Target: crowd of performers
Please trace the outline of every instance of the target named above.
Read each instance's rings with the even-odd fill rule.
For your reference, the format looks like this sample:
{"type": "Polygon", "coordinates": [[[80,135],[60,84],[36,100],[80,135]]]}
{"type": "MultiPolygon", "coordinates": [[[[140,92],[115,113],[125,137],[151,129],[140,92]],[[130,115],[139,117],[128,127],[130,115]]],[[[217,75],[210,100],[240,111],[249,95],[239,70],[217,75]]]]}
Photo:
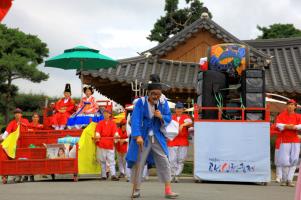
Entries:
{"type": "MultiPolygon", "coordinates": [[[[171,182],[179,183],[179,177],[183,170],[189,144],[189,128],[193,127],[193,122],[190,116],[184,113],[184,103],[178,102],[175,107],[175,113],[171,114],[167,101],[162,92],[162,86],[158,75],[152,74],[147,86],[148,95],[135,100],[134,109],[129,120],[124,119],[117,125],[112,118],[112,110],[108,108],[103,109],[101,113],[93,95],[93,89],[90,87],[85,87],[83,91],[85,95],[77,106],[71,98],[71,92],[70,85],[67,84],[62,98],[53,105],[55,111],[52,116],[50,121],[54,129],[59,130],[70,128],[80,129],[86,126],[92,121],[98,123],[96,129],[94,139],[97,146],[96,157],[102,168],[101,176],[101,180],[107,180],[110,176],[112,181],[117,181],[121,178],[125,178],[133,184],[132,198],[136,198],[140,197],[141,182],[147,178],[148,167],[156,166],[158,179],[165,184],[164,194],[166,198],[175,198],[179,195],[171,190],[171,182]],[[178,134],[171,140],[165,137],[163,128],[169,124],[172,120],[178,122],[179,126],[178,134]],[[119,174],[116,173],[116,166],[115,155],[117,155],[119,174]]],[[[283,186],[295,186],[293,182],[294,175],[298,164],[300,151],[300,139],[297,132],[301,129],[301,116],[295,112],[298,104],[293,100],[287,101],[287,108],[277,118],[275,126],[277,130],[277,137],[275,145],[275,160],[277,180],[283,186]]],[[[10,133],[15,131],[20,123],[21,130],[33,130],[42,129],[43,125],[39,124],[39,115],[36,113],[33,114],[31,123],[26,119],[22,117],[22,110],[16,108],[15,112],[15,119],[10,122],[5,131],[0,137],[0,141],[5,139],[10,133]]],[[[301,186],[301,179],[297,181],[296,199],[300,200],[301,186]]]]}

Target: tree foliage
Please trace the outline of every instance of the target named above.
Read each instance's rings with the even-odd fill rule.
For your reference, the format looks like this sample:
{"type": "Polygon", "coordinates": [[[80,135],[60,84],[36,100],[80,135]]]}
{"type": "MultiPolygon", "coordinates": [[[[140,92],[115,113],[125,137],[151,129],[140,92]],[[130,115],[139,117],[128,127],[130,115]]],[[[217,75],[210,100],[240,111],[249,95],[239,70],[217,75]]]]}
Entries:
{"type": "Polygon", "coordinates": [[[286,38],[297,37],[301,37],[301,30],[295,28],[293,24],[284,24],[276,23],[278,24],[273,24],[268,27],[260,27],[258,24],[256,28],[262,32],[262,35],[258,36],[257,39],[263,39],[282,38],[286,38]]]}
{"type": "Polygon", "coordinates": [[[46,98],[49,98],[45,95],[41,94],[26,94],[20,93],[22,94],[17,94],[14,100],[14,103],[15,107],[21,108],[23,111],[28,112],[33,112],[38,111],[40,112],[42,107],[44,107],[46,98]]]}
{"type": "Polygon", "coordinates": [[[1,94],[0,99],[0,112],[4,113],[6,117],[6,123],[8,120],[8,114],[10,110],[13,106],[13,99],[17,91],[17,87],[12,84],[13,81],[17,79],[25,79],[34,82],[38,83],[44,80],[48,80],[48,75],[38,70],[37,67],[40,64],[44,62],[44,58],[48,56],[48,49],[46,44],[41,41],[38,37],[30,34],[26,34],[20,30],[16,29],[9,28],[2,24],[0,24],[0,90],[1,94]]]}
{"type": "Polygon", "coordinates": [[[206,7],[203,7],[203,3],[198,0],[185,0],[186,4],[186,7],[180,9],[178,6],[179,4],[179,0],[165,0],[165,16],[161,16],[156,22],[150,34],[147,39],[151,41],[157,41],[160,43],[164,41],[170,37],[176,34],[195,21],[200,18],[200,17],[203,12],[208,12],[210,19],[212,16],[206,7]]]}

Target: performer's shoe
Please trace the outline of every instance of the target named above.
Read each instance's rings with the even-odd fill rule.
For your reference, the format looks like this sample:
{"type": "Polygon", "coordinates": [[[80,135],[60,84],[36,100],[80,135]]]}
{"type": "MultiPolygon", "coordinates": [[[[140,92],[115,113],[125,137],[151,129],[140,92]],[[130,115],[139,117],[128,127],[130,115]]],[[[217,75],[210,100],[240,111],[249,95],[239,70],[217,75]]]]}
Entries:
{"type": "Polygon", "coordinates": [[[119,177],[118,179],[117,177],[113,175],[112,177],[111,175],[111,180],[114,181],[119,181],[119,177]]]}
{"type": "Polygon", "coordinates": [[[22,177],[20,176],[15,176],[13,180],[15,183],[21,183],[22,181],[22,177]]]}
{"type": "Polygon", "coordinates": [[[168,199],[175,199],[180,195],[177,193],[172,192],[170,193],[165,193],[165,198],[168,199]]]}
{"type": "Polygon", "coordinates": [[[132,195],[131,198],[138,198],[142,195],[140,195],[140,190],[135,190],[132,195]]]}
{"type": "Polygon", "coordinates": [[[288,181],[287,184],[288,187],[295,187],[295,185],[292,181],[288,181]]]}
{"type": "Polygon", "coordinates": [[[108,179],[105,177],[101,177],[100,180],[103,181],[108,179]]]}
{"type": "Polygon", "coordinates": [[[145,176],[143,179],[144,181],[148,181],[149,180],[149,176],[145,176]]]}
{"type": "Polygon", "coordinates": [[[27,182],[29,178],[27,177],[29,176],[23,176],[22,181],[23,182],[27,182]]]}
{"type": "Polygon", "coordinates": [[[110,176],[110,172],[106,172],[106,177],[109,178],[110,176]]]}
{"type": "Polygon", "coordinates": [[[279,177],[277,177],[276,180],[277,183],[281,183],[281,178],[279,177]]]}
{"type": "Polygon", "coordinates": [[[121,173],[120,174],[118,178],[124,178],[125,176],[125,174],[121,173]]]}
{"type": "Polygon", "coordinates": [[[283,186],[287,186],[287,181],[282,181],[280,185],[283,186]]]}
{"type": "Polygon", "coordinates": [[[179,181],[179,179],[176,175],[174,178],[174,183],[178,183],[179,181]]]}
{"type": "Polygon", "coordinates": [[[29,178],[30,183],[31,182],[34,182],[34,176],[32,174],[29,178]]]}

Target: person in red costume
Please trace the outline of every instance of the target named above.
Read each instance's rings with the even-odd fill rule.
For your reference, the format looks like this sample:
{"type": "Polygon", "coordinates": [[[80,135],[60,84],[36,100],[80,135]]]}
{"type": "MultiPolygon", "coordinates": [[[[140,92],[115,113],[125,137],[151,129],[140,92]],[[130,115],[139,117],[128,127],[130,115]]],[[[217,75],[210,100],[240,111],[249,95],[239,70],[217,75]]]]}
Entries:
{"type": "Polygon", "coordinates": [[[34,114],[33,112],[32,121],[29,125],[28,131],[34,131],[43,129],[43,125],[39,123],[39,121],[40,117],[38,113],[35,112],[34,114]]]}
{"type": "Polygon", "coordinates": [[[14,112],[15,118],[14,120],[10,121],[7,127],[6,126],[6,130],[0,137],[0,141],[4,140],[9,134],[17,130],[17,128],[20,124],[20,132],[27,131],[28,129],[29,123],[27,119],[23,118],[22,117],[22,110],[18,108],[16,108],[14,112]]]}
{"type": "Polygon", "coordinates": [[[179,182],[178,178],[182,172],[184,166],[184,162],[186,158],[189,144],[188,138],[189,134],[188,131],[188,127],[192,125],[192,121],[190,117],[186,114],[183,114],[184,110],[184,106],[183,103],[179,102],[175,105],[175,114],[172,115],[172,120],[177,121],[179,124],[179,132],[177,136],[172,140],[168,140],[167,143],[169,151],[169,156],[171,168],[172,182],[179,182]]]}
{"type": "MultiPolygon", "coordinates": [[[[30,122],[28,126],[28,131],[34,131],[43,129],[43,125],[39,123],[39,121],[40,117],[38,113],[34,112],[36,113],[33,113],[32,120],[31,124],[30,122]]],[[[34,182],[34,176],[32,175],[30,176],[24,176],[22,180],[24,182],[28,181],[33,182],[34,182]]]]}
{"type": "Polygon", "coordinates": [[[53,126],[55,130],[64,130],[66,126],[67,122],[67,121],[70,116],[75,110],[75,104],[73,100],[71,98],[71,88],[70,84],[66,84],[64,92],[64,97],[55,103],[55,112],[57,112],[53,115],[52,122],[52,126],[53,126]]]}
{"type": "Polygon", "coordinates": [[[280,132],[279,136],[281,137],[281,142],[278,155],[278,159],[279,164],[282,168],[282,179],[281,186],[287,186],[293,187],[296,185],[292,182],[293,180],[294,174],[298,163],[300,150],[300,140],[297,134],[297,130],[301,130],[301,118],[299,114],[295,113],[296,107],[297,109],[297,104],[295,100],[289,100],[287,103],[287,109],[278,115],[276,122],[276,125],[280,132]]]}
{"type": "MultiPolygon", "coordinates": [[[[28,130],[29,123],[27,119],[23,118],[22,117],[22,110],[18,108],[16,108],[14,112],[15,118],[14,120],[10,121],[7,127],[6,126],[6,131],[1,135],[0,136],[0,141],[1,141],[7,138],[9,135],[10,134],[17,130],[18,126],[20,126],[20,133],[21,133],[28,130]]],[[[2,154],[1,158],[6,160],[10,159],[9,157],[4,154],[4,152],[2,148],[1,149],[3,152],[0,154],[2,154]]],[[[14,178],[14,182],[19,183],[17,182],[21,182],[21,176],[15,176],[14,178]]]]}
{"type": "Polygon", "coordinates": [[[115,164],[116,166],[115,160],[114,139],[118,139],[118,133],[117,128],[115,123],[111,118],[111,111],[109,108],[105,108],[104,113],[104,120],[99,121],[96,128],[95,136],[97,147],[97,159],[100,163],[102,168],[101,176],[101,180],[106,180],[107,178],[106,173],[107,165],[107,163],[110,169],[111,177],[111,181],[116,181],[120,180],[116,177],[116,173],[115,164]]]}
{"type": "Polygon", "coordinates": [[[128,148],[128,143],[129,139],[128,138],[128,134],[126,130],[126,124],[127,122],[124,118],[120,123],[121,128],[118,128],[118,133],[120,138],[116,140],[116,147],[118,162],[119,171],[120,173],[119,178],[124,178],[125,176],[126,170],[126,162],[125,158],[128,148]]]}

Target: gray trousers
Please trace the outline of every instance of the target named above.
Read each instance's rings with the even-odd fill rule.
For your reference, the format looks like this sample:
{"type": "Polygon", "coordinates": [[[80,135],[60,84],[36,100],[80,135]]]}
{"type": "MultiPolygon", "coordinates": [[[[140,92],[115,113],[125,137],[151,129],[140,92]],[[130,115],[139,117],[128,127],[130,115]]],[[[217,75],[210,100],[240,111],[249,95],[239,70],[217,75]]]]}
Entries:
{"type": "Polygon", "coordinates": [[[169,161],[167,156],[158,142],[154,136],[153,141],[153,143],[151,138],[149,137],[148,145],[147,146],[143,148],[142,152],[139,153],[140,155],[137,162],[135,166],[132,167],[131,176],[131,182],[140,185],[142,181],[142,177],[143,171],[146,161],[147,157],[151,151],[155,162],[158,177],[160,181],[165,183],[171,181],[171,170],[169,161]],[[139,169],[137,170],[137,165],[139,169]]]}

